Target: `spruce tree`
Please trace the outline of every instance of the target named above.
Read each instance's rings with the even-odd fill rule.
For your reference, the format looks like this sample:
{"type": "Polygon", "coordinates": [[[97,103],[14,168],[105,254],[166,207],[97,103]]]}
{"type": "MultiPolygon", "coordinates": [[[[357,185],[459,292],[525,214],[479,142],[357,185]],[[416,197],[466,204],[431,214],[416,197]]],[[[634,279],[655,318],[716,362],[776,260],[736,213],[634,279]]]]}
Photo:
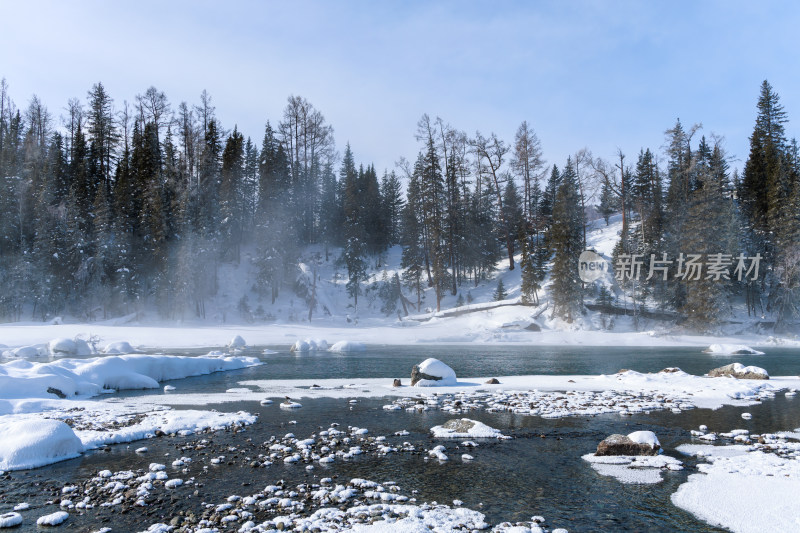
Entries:
{"type": "Polygon", "coordinates": [[[578,259],[582,250],[582,239],[583,217],[580,211],[580,201],[578,192],[577,181],[571,159],[568,159],[563,171],[553,210],[553,223],[549,234],[550,244],[555,253],[551,275],[552,285],[553,315],[572,323],[581,312],[582,285],[578,277],[578,259]]]}
{"type": "Polygon", "coordinates": [[[494,301],[501,301],[507,299],[508,295],[505,289],[502,278],[499,278],[496,289],[493,293],[493,297],[494,301]]]}

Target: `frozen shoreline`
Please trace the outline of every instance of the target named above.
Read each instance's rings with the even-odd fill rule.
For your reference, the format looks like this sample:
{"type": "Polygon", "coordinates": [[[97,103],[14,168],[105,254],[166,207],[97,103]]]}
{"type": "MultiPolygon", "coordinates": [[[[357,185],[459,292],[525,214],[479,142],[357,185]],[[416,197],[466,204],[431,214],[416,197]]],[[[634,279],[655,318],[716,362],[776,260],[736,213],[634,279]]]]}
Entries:
{"type": "Polygon", "coordinates": [[[701,350],[713,344],[745,344],[750,346],[800,348],[800,340],[780,338],[763,335],[720,336],[676,334],[649,332],[544,329],[539,332],[526,331],[519,325],[530,318],[531,307],[512,306],[454,318],[435,318],[423,323],[382,319],[365,319],[358,325],[342,324],[341,320],[323,319],[310,323],[279,323],[267,325],[210,325],[199,323],[184,325],[120,325],[114,321],[74,324],[45,324],[38,322],[0,323],[0,348],[5,349],[38,344],[57,337],[99,338],[101,344],[126,338],[133,346],[146,350],[165,349],[217,348],[227,345],[233,335],[242,335],[251,346],[292,346],[298,338],[325,338],[331,343],[346,340],[378,345],[435,344],[439,345],[490,344],[533,346],[553,346],[696,347],[701,350]]]}

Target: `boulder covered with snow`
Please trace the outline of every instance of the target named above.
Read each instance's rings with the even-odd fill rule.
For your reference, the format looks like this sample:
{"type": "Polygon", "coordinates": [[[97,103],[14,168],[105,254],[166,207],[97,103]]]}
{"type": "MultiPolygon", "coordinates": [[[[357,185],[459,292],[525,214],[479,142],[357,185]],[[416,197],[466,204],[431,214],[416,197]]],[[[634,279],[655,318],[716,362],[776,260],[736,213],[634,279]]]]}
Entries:
{"type": "Polygon", "coordinates": [[[3,437],[0,441],[0,470],[15,470],[33,468],[76,457],[85,450],[81,441],[67,424],[61,421],[48,419],[33,419],[13,420],[0,422],[0,433],[3,437]]]}
{"type": "Polygon", "coordinates": [[[764,355],[764,352],[756,350],[745,345],[729,344],[712,344],[702,352],[717,355],[764,355]]]}
{"type": "Polygon", "coordinates": [[[433,358],[428,358],[419,365],[415,365],[412,369],[411,376],[411,386],[453,386],[457,385],[457,378],[454,370],[444,363],[437,359],[433,358]]]}
{"type": "Polygon", "coordinates": [[[723,377],[725,376],[740,379],[749,379],[768,380],[769,378],[768,372],[762,368],[754,366],[745,366],[740,363],[734,363],[713,369],[708,374],[709,377],[723,377]]]}
{"type": "Polygon", "coordinates": [[[21,524],[23,520],[21,515],[16,512],[8,512],[0,515],[0,528],[12,528],[17,526],[21,524]]]}
{"type": "Polygon", "coordinates": [[[110,343],[103,349],[103,353],[108,354],[122,354],[139,353],[129,342],[125,341],[116,341],[111,343],[110,343]]]}
{"type": "Polygon", "coordinates": [[[236,334],[231,340],[227,346],[231,349],[241,349],[246,347],[246,342],[242,336],[236,334]]]}
{"type": "Polygon", "coordinates": [[[13,349],[4,351],[3,354],[6,357],[27,358],[45,356],[49,354],[49,348],[45,345],[31,345],[29,346],[23,346],[13,349]]]}
{"type": "Polygon", "coordinates": [[[337,352],[341,353],[346,352],[358,352],[365,351],[366,347],[363,343],[355,341],[338,341],[331,346],[328,350],[332,352],[337,352]]]}
{"type": "Polygon", "coordinates": [[[90,345],[85,340],[78,338],[73,339],[65,338],[57,338],[52,340],[48,344],[49,351],[52,355],[59,356],[67,356],[72,355],[83,356],[90,355],[94,353],[90,345]]]}
{"type": "Polygon", "coordinates": [[[302,340],[297,340],[294,344],[290,349],[290,352],[303,353],[314,351],[316,347],[312,350],[312,346],[309,342],[302,340]]]}
{"type": "Polygon", "coordinates": [[[598,446],[594,456],[627,456],[658,455],[661,449],[661,445],[654,433],[649,431],[637,431],[626,436],[619,434],[613,434],[604,439],[598,446]]]}
{"type": "Polygon", "coordinates": [[[460,419],[453,419],[449,420],[440,426],[435,426],[431,428],[431,432],[435,438],[499,438],[503,437],[502,433],[497,429],[491,427],[481,422],[465,418],[460,419]]]}

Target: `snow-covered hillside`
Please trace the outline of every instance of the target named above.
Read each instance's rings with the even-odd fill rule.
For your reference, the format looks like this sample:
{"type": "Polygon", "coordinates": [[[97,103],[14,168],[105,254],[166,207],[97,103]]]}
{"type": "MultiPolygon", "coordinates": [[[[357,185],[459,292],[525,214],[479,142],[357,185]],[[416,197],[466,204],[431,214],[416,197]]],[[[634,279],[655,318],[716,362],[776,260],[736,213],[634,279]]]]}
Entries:
{"type": "MultiPolygon", "coordinates": [[[[800,345],[795,339],[766,336],[750,328],[746,321],[732,321],[715,336],[698,336],[676,329],[673,322],[642,317],[612,316],[593,310],[570,325],[553,317],[546,279],[537,307],[520,305],[520,267],[509,272],[507,261],[500,261],[493,275],[476,283],[466,280],[456,295],[446,294],[441,303],[441,310],[436,313],[433,289],[425,288],[421,309],[415,308],[416,296],[407,287],[402,290],[408,301],[406,317],[399,302],[394,312],[385,313],[381,290],[396,273],[401,273],[401,248],[395,247],[370,261],[369,282],[363,284],[356,308],[346,289],[346,270],[336,262],[340,250],[330,250],[327,261],[324,249],[312,248],[305,250],[294,282],[308,290],[315,286],[317,303],[309,321],[309,306],[289,282],[283,286],[274,304],[254,291],[257,270],[246,250],[239,265],[223,264],[218,269],[219,291],[213,299],[206,302],[206,317],[171,321],[162,319],[153,311],[84,324],[65,316],[49,324],[34,321],[0,324],[0,353],[5,352],[7,357],[48,350],[39,344],[54,338],[79,338],[96,341],[101,345],[123,339],[138,347],[220,347],[226,345],[233,334],[240,334],[252,345],[292,345],[299,339],[320,338],[332,343],[345,340],[376,344],[441,343],[508,343],[550,345],[561,344],[646,346],[685,345],[705,348],[712,344],[800,345]],[[508,296],[502,301],[495,301],[494,294],[501,279],[508,296]]],[[[588,245],[609,261],[621,227],[620,216],[615,216],[607,227],[602,218],[591,223],[587,236],[588,245]]],[[[617,296],[620,308],[627,304],[610,272],[595,283],[605,285],[617,296]]],[[[588,304],[595,302],[590,292],[584,300],[588,304]]]]}

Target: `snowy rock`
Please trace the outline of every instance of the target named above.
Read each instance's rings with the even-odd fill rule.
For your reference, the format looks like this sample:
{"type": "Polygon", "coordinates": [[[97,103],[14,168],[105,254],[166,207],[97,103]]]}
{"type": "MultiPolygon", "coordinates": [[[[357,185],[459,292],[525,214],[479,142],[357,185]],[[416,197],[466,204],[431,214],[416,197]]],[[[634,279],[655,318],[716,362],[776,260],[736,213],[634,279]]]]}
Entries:
{"type": "Polygon", "coordinates": [[[366,347],[363,343],[355,341],[338,341],[331,346],[328,350],[332,352],[356,352],[365,351],[366,347]]]}
{"type": "Polygon", "coordinates": [[[305,341],[298,340],[294,344],[290,349],[290,352],[306,353],[312,351],[311,344],[305,341]]]}
{"type": "Polygon", "coordinates": [[[103,350],[103,353],[108,354],[124,354],[139,353],[129,342],[125,341],[117,341],[108,344],[103,350]]]}
{"type": "Polygon", "coordinates": [[[294,409],[301,408],[302,404],[295,402],[288,398],[286,398],[285,401],[280,404],[280,408],[285,409],[294,409]]]}
{"type": "Polygon", "coordinates": [[[653,449],[660,449],[661,447],[660,443],[656,435],[651,431],[636,431],[628,434],[628,438],[634,442],[641,445],[649,445],[653,449]]]}
{"type": "Polygon", "coordinates": [[[628,456],[657,455],[661,447],[658,440],[652,432],[647,431],[633,432],[627,436],[618,434],[614,434],[606,438],[598,446],[594,456],[628,456]]]}
{"type": "Polygon", "coordinates": [[[4,351],[3,355],[7,357],[26,358],[43,356],[49,354],[48,348],[44,345],[32,345],[30,346],[23,346],[15,349],[4,351]]]}
{"type": "Polygon", "coordinates": [[[477,438],[498,438],[502,437],[502,433],[498,430],[480,422],[466,418],[460,419],[453,419],[446,422],[442,425],[431,428],[434,437],[439,438],[464,438],[468,437],[477,438]]]}
{"type": "Polygon", "coordinates": [[[41,420],[32,420],[28,419],[5,422],[0,422],[0,433],[3,437],[0,441],[0,470],[13,470],[33,468],[76,457],[85,450],[83,444],[68,425],[61,421],[45,419],[41,420]]]}
{"type": "Polygon", "coordinates": [[[59,338],[49,341],[48,347],[51,353],[55,355],[58,354],[64,354],[71,355],[75,354],[76,348],[75,342],[71,339],[67,338],[59,338]]]}
{"type": "Polygon", "coordinates": [[[718,355],[763,355],[764,353],[744,345],[728,344],[713,344],[703,351],[703,353],[718,355]]]}
{"type": "Polygon", "coordinates": [[[0,528],[9,528],[17,526],[22,523],[22,517],[19,513],[15,512],[7,512],[9,513],[0,514],[0,528]]]}
{"type": "Polygon", "coordinates": [[[588,454],[581,457],[586,461],[601,475],[614,477],[619,481],[626,484],[653,484],[662,481],[661,472],[667,470],[677,471],[683,469],[683,463],[679,460],[665,455],[651,456],[597,456],[593,454],[588,454]]]}
{"type": "Polygon", "coordinates": [[[717,368],[713,369],[707,374],[711,377],[717,377],[728,376],[740,379],[749,379],[768,380],[769,376],[766,370],[762,368],[754,366],[745,366],[740,363],[733,363],[717,368]]]}
{"type": "Polygon", "coordinates": [[[246,347],[246,342],[242,336],[236,334],[231,340],[228,345],[229,348],[234,349],[240,349],[246,347]]]}
{"type": "Polygon", "coordinates": [[[61,524],[68,519],[69,515],[66,511],[59,511],[54,513],[40,517],[37,521],[37,525],[57,526],[61,524]]]}
{"type": "Polygon", "coordinates": [[[412,369],[411,378],[411,386],[453,386],[457,384],[457,380],[456,375],[452,368],[435,358],[428,358],[419,365],[415,365],[412,369]]]}

